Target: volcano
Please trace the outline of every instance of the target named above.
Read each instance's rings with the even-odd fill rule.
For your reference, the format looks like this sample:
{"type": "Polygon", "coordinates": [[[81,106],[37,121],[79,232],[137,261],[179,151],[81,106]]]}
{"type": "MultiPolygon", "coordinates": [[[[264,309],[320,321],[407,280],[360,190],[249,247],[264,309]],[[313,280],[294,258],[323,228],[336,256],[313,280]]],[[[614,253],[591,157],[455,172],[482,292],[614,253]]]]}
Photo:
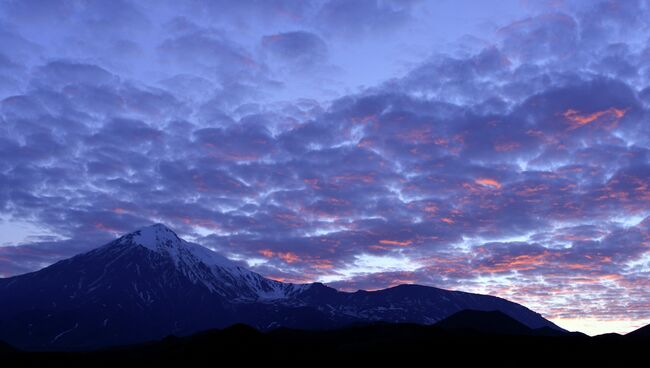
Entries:
{"type": "Polygon", "coordinates": [[[532,329],[547,327],[559,331],[563,330],[526,307],[497,297],[416,285],[403,285],[375,291],[342,292],[321,283],[301,284],[284,283],[266,278],[203,246],[183,240],[169,228],[160,223],[135,231],[90,251],[56,263],[38,271],[0,280],[0,339],[18,347],[30,349],[87,349],[130,344],[159,339],[169,335],[186,335],[213,328],[223,328],[240,322],[262,330],[269,330],[282,327],[301,329],[331,329],[350,325],[376,322],[433,324],[463,310],[498,311],[532,329]]]}

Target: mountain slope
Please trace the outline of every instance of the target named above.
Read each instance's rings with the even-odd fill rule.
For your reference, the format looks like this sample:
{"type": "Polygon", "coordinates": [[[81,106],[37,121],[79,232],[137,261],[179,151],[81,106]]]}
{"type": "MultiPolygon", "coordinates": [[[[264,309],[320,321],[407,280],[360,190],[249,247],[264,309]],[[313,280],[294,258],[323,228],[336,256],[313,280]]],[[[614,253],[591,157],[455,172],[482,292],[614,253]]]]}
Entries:
{"type": "Polygon", "coordinates": [[[521,305],[493,296],[446,290],[437,288],[418,285],[402,285],[386,289],[374,291],[358,291],[354,293],[341,292],[317,283],[295,297],[300,300],[327,313],[346,315],[368,321],[379,321],[426,324],[433,324],[459,311],[468,309],[482,311],[500,311],[533,329],[547,327],[559,330],[563,330],[538,314],[521,305]]]}
{"type": "Polygon", "coordinates": [[[39,271],[0,280],[0,339],[19,347],[44,349],[83,349],[158,339],[171,334],[184,335],[212,328],[221,328],[237,323],[245,323],[263,330],[284,327],[307,329],[324,329],[377,321],[431,324],[463,309],[498,310],[531,328],[559,328],[527,308],[500,298],[413,285],[405,285],[378,291],[341,292],[319,283],[303,285],[284,283],[267,279],[234,263],[226,258],[201,246],[184,241],[163,225],[157,224],[128,234],[94,250],[56,263],[39,271]]]}
{"type": "Polygon", "coordinates": [[[479,311],[467,309],[454,314],[437,323],[435,326],[446,330],[453,331],[474,332],[486,334],[509,335],[532,335],[535,331],[511,317],[499,311],[479,311]]]}
{"type": "Polygon", "coordinates": [[[151,226],[126,235],[117,240],[117,244],[110,243],[99,249],[110,250],[124,248],[129,249],[138,245],[156,254],[161,255],[173,262],[175,267],[179,271],[195,284],[202,284],[211,291],[233,300],[244,300],[251,301],[263,299],[271,299],[284,298],[302,289],[302,286],[267,279],[238,265],[217,253],[199,245],[187,242],[179,238],[173,231],[161,224],[151,226]]]}
{"type": "Polygon", "coordinates": [[[631,332],[626,335],[626,336],[643,337],[650,337],[650,325],[646,325],[631,332]]]}
{"type": "Polygon", "coordinates": [[[17,346],[36,347],[61,347],[80,348],[130,343],[159,338],[172,333],[183,334],[209,328],[226,326],[239,319],[233,303],[286,297],[301,287],[269,280],[238,266],[208,249],[182,241],[170,230],[161,225],[155,225],[134,232],[94,250],[59,262],[36,272],[0,280],[0,339],[8,341],[17,346]]]}

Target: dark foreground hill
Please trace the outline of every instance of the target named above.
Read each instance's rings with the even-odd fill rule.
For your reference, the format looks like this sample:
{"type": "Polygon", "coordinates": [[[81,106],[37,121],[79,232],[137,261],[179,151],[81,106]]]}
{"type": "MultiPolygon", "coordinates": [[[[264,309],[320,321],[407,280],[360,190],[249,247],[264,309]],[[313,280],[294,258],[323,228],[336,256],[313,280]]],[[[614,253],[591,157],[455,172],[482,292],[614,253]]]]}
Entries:
{"type": "Polygon", "coordinates": [[[647,325],[635,330],[628,334],[628,335],[638,337],[650,337],[650,325],[647,325]]]}
{"type": "Polygon", "coordinates": [[[63,364],[67,367],[76,366],[138,364],[181,364],[185,366],[219,366],[233,363],[272,363],[307,366],[328,362],[398,363],[402,366],[409,363],[427,366],[471,363],[527,366],[541,364],[592,363],[617,363],[634,362],[644,358],[650,339],[621,336],[614,338],[591,338],[581,334],[566,333],[549,336],[542,330],[520,329],[518,322],[498,313],[482,312],[460,313],[434,326],[383,323],[320,331],[282,328],[264,332],[245,325],[235,325],[224,329],[208,331],[185,337],[168,337],[159,341],[118,348],[88,352],[0,352],[2,362],[14,364],[63,364]],[[476,328],[469,327],[468,322],[476,323],[476,328]],[[494,325],[498,320],[504,325],[494,325]],[[515,332],[512,326],[518,326],[515,332]]]}

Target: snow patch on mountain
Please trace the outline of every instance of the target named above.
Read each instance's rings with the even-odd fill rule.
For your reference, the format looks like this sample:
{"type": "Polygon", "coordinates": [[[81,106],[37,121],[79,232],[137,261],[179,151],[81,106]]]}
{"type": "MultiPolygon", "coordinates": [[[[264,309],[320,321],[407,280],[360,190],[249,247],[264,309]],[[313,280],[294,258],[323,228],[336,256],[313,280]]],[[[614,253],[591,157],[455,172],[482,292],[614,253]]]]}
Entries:
{"type": "Polygon", "coordinates": [[[216,266],[230,268],[240,268],[236,264],[225,257],[200,245],[188,242],[178,237],[177,234],[163,224],[156,224],[145,227],[123,237],[121,243],[127,242],[144,247],[155,252],[168,255],[177,264],[183,261],[191,261],[194,257],[194,261],[198,261],[210,266],[216,266]]]}
{"type": "Polygon", "coordinates": [[[163,224],[156,224],[140,229],[117,240],[117,245],[141,246],[158,254],[169,258],[180,271],[194,283],[201,283],[213,292],[226,296],[234,294],[239,301],[268,301],[286,298],[304,289],[305,285],[289,284],[267,279],[258,274],[240,266],[227,258],[209,249],[197,244],[188,242],[178,237],[177,234],[163,224]]]}

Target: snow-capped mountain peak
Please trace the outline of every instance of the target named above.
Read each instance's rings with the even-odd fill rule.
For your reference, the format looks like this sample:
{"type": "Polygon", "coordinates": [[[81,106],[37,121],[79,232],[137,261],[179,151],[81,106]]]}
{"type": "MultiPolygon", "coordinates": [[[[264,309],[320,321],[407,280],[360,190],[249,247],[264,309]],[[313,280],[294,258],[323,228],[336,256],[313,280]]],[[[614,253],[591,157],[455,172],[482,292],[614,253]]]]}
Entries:
{"type": "Polygon", "coordinates": [[[174,232],[163,224],[158,223],[153,225],[145,227],[125,236],[125,238],[130,237],[133,243],[143,246],[151,250],[158,251],[160,250],[161,246],[173,247],[181,245],[182,241],[174,232]]]}
{"type": "Polygon", "coordinates": [[[196,284],[202,284],[212,292],[241,300],[272,300],[284,298],[303,289],[305,285],[297,285],[279,282],[267,279],[256,273],[251,271],[218,253],[200,245],[183,240],[173,231],[162,224],[154,224],[125,235],[114,242],[107,245],[109,248],[117,246],[123,250],[141,247],[151,252],[150,254],[155,257],[161,256],[165,259],[172,261],[176,269],[186,276],[190,281],[196,284]]]}
{"type": "Polygon", "coordinates": [[[240,268],[237,264],[225,257],[209,249],[194,243],[188,242],[182,239],[172,230],[163,224],[158,223],[153,225],[142,228],[124,236],[120,240],[120,244],[128,243],[132,245],[139,245],[157,253],[168,256],[173,260],[176,265],[182,262],[189,263],[201,262],[207,266],[217,266],[223,268],[235,269],[240,268]]]}

